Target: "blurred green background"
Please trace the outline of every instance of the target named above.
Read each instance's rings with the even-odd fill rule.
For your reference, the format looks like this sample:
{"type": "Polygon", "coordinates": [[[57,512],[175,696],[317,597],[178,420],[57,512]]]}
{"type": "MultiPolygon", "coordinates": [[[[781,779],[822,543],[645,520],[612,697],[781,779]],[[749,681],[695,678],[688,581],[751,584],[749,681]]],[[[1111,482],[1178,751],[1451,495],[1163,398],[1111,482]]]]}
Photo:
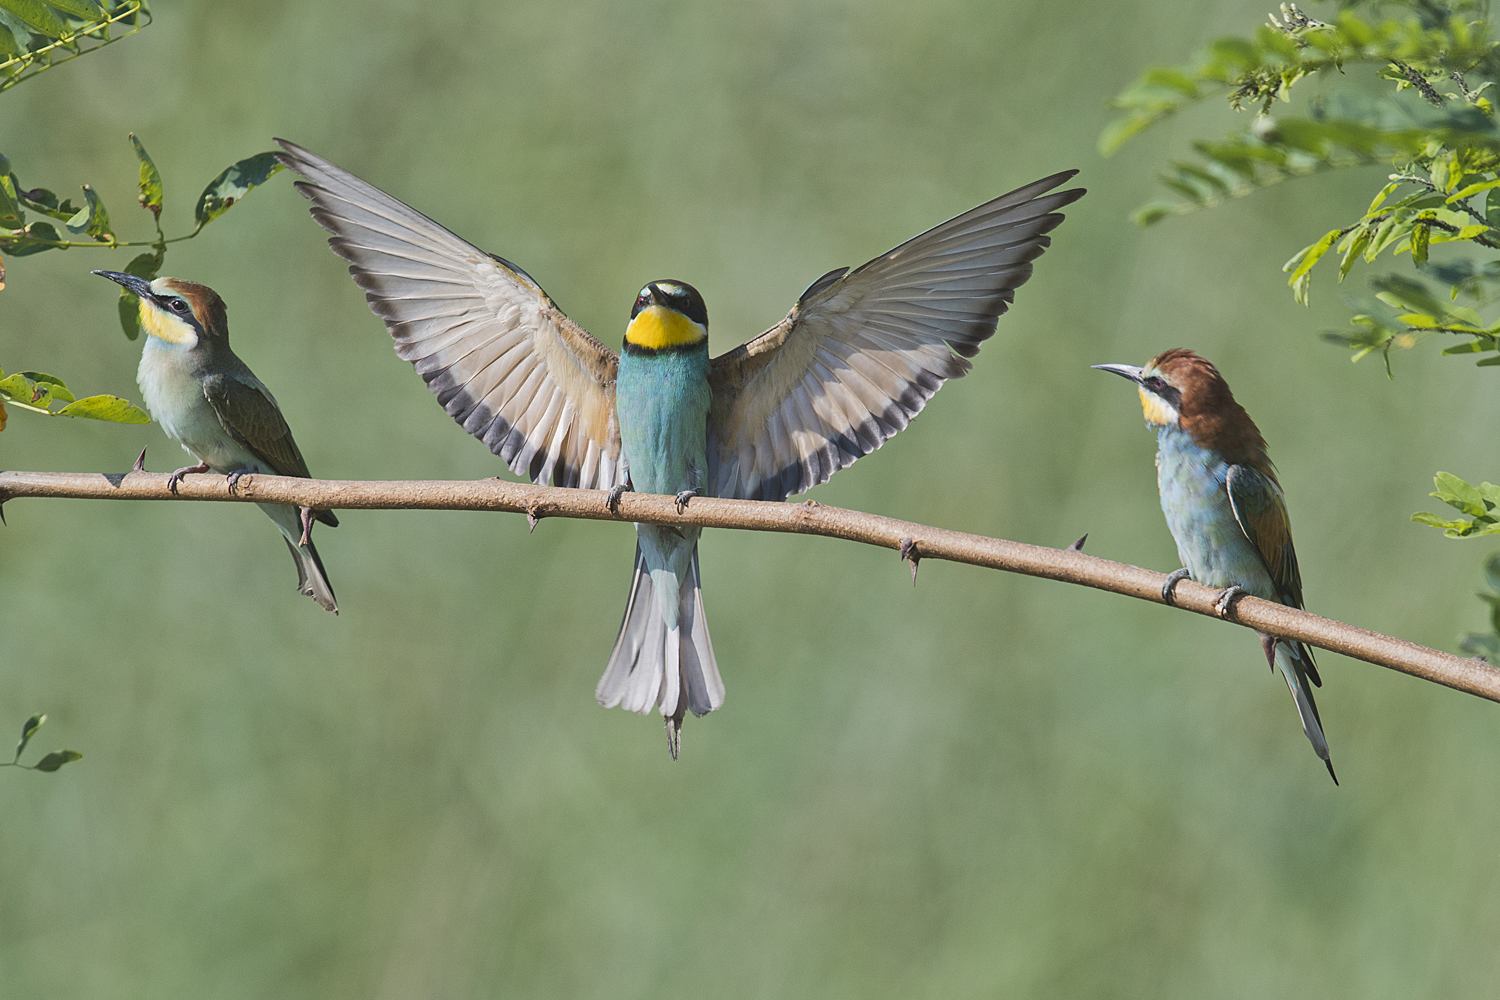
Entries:
{"type": "MultiPolygon", "coordinates": [[[[54,776],[0,772],[0,993],[38,998],[779,997],[1446,997],[1486,993],[1500,977],[1496,705],[1326,653],[1321,706],[1343,787],[1335,789],[1300,733],[1291,701],[1245,630],[1090,590],[929,561],[915,589],[894,553],[826,540],[716,531],[702,545],[708,615],[729,694],[722,711],[686,725],[680,762],[669,761],[660,720],[600,709],[591,698],[626,599],[633,535],[623,526],[466,513],[349,512],[318,540],[343,609],[336,619],[297,595],[286,550],[260,512],[232,505],[14,501],[0,536],[0,725],[49,712],[30,754],[70,745],[87,756],[54,776]]],[[[807,283],[1037,176],[1076,166],[1091,194],[1075,206],[969,377],[945,389],[910,429],[812,495],[824,502],[1053,546],[1089,532],[1089,552],[1167,570],[1179,565],[1156,502],[1151,439],[1129,387],[1087,367],[1189,345],[1217,362],[1270,441],[1288,493],[1311,610],[1443,648],[1482,623],[1479,563],[1488,550],[1410,523],[1435,470],[1494,477],[1495,375],[1424,348],[1398,356],[1396,382],[1314,335],[1346,321],[1330,272],[1315,278],[1311,312],[1294,305],[1277,266],[1321,231],[1363,210],[1371,178],[1330,175],[1141,232],[1126,221],[1166,156],[1236,123],[1215,103],[1101,162],[1094,149],[1108,98],[1149,62],[1177,62],[1215,33],[1250,30],[1264,5],[1195,2],[1059,9],[1019,2],[690,4],[164,3],[141,35],[0,96],[4,150],[27,185],[98,188],[122,234],[150,232],[134,200],[133,129],[164,172],[169,235],[189,229],[194,197],[223,166],[284,136],[309,146],[530,271],[573,317],[614,345],[641,283],[672,275],[704,291],[719,352],[777,321],[807,283]]],[[[474,478],[502,473],[501,463],[449,421],[391,344],[283,175],[193,241],[172,247],[165,272],[211,284],[228,300],[235,348],[277,394],[314,473],[328,478],[474,478]]],[[[132,397],[139,349],[118,331],[114,287],[86,273],[135,253],[73,250],[14,261],[0,303],[0,365],[61,373],[77,389],[132,397]]],[[[4,468],[122,471],[145,445],[153,471],[187,462],[160,431],[12,413],[0,454],[4,468]]]]}

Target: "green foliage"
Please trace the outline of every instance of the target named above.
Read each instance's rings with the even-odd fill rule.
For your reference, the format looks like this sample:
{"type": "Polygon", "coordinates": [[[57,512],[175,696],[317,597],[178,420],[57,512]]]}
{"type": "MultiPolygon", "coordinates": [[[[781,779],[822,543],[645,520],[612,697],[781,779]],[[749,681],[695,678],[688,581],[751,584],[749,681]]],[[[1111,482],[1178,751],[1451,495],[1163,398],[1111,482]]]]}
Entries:
{"type": "MultiPolygon", "coordinates": [[[[165,189],[160,171],[138,137],[133,132],[128,137],[139,165],[138,202],[151,213],[155,238],[128,242],[116,237],[105,205],[90,185],[83,185],[84,203],[81,207],[44,188],[26,189],[11,168],[9,160],[0,155],[0,249],[0,253],[15,257],[79,247],[152,247],[152,251],[134,257],[123,270],[149,280],[159,276],[164,263],[167,245],[196,237],[206,225],[223,215],[250,191],[264,183],[282,168],[270,151],[236,161],[206,186],[196,203],[194,229],[173,239],[165,236],[160,224],[165,189]],[[68,236],[60,235],[52,223],[38,220],[27,223],[26,211],[62,221],[68,236]]],[[[133,340],[140,335],[134,295],[122,289],[119,306],[120,323],[127,337],[133,340]]],[[[4,288],[4,267],[0,264],[0,288],[4,288]]]]}
{"type": "Polygon", "coordinates": [[[146,0],[115,0],[103,4],[91,0],[0,0],[0,92],[54,66],[97,50],[131,35],[152,21],[146,0]]]}
{"type": "Polygon", "coordinates": [[[0,370],[0,430],[5,429],[4,404],[8,403],[29,411],[54,416],[78,417],[120,423],[144,424],[150,422],[150,417],[142,409],[119,397],[108,395],[97,395],[77,399],[61,378],[45,373],[30,371],[16,373],[6,376],[0,370]],[[55,410],[51,408],[54,402],[65,404],[55,410]]]}
{"type": "Polygon", "coordinates": [[[1434,481],[1436,488],[1430,495],[1441,500],[1470,518],[1451,520],[1435,514],[1424,512],[1412,515],[1412,520],[1443,529],[1446,536],[1453,538],[1500,533],[1500,518],[1494,514],[1495,507],[1500,506],[1500,486],[1486,482],[1476,486],[1448,473],[1439,472],[1434,481]]]}
{"type": "MultiPolygon", "coordinates": [[[[1251,36],[1218,39],[1185,68],[1148,70],[1113,102],[1123,113],[1099,138],[1100,151],[1108,156],[1129,139],[1194,102],[1222,94],[1236,111],[1255,108],[1255,120],[1221,141],[1193,143],[1198,162],[1173,162],[1160,179],[1179,198],[1145,205],[1133,217],[1144,226],[1297,177],[1346,167],[1385,164],[1395,168],[1360,218],[1325,232],[1282,265],[1296,301],[1308,304],[1312,272],[1333,252],[1339,257],[1338,281],[1343,282],[1356,262],[1407,253],[1418,278],[1392,274],[1370,279],[1375,301],[1357,300],[1350,331],[1323,335],[1352,351],[1353,361],[1379,351],[1391,376],[1391,353],[1437,335],[1461,336],[1465,342],[1445,349],[1443,355],[1479,355],[1479,366],[1500,366],[1500,316],[1481,313],[1500,299],[1500,261],[1485,252],[1500,250],[1500,130],[1488,92],[1500,74],[1500,42],[1494,41],[1487,3],[1422,1],[1397,14],[1387,14],[1388,5],[1353,0],[1330,23],[1316,20],[1289,3],[1251,36]],[[1358,64],[1372,68],[1380,96],[1348,87],[1314,94],[1304,117],[1273,118],[1270,111],[1277,102],[1290,102],[1297,83],[1312,78],[1343,79],[1358,64]],[[1433,259],[1433,248],[1445,244],[1462,245],[1465,255],[1433,259]]],[[[1492,512],[1500,498],[1500,486],[1474,485],[1440,472],[1434,496],[1469,516],[1457,520],[1422,511],[1412,517],[1455,538],[1500,532],[1492,512]]]]}
{"type": "MultiPolygon", "coordinates": [[[[1331,251],[1338,251],[1340,283],[1359,259],[1372,264],[1382,252],[1407,253],[1418,271],[1447,285],[1450,301],[1464,294],[1482,308],[1500,293],[1500,270],[1466,261],[1435,263],[1430,248],[1443,243],[1465,243],[1488,250],[1500,249],[1500,137],[1489,96],[1500,60],[1485,6],[1471,3],[1425,3],[1400,16],[1382,16],[1382,4],[1350,3],[1331,23],[1315,20],[1288,3],[1250,37],[1221,38],[1210,45],[1190,67],[1149,70],[1113,102],[1125,113],[1105,130],[1099,145],[1107,156],[1128,139],[1190,104],[1215,95],[1224,95],[1235,110],[1256,109],[1255,121],[1222,140],[1194,142],[1198,162],[1173,162],[1160,180],[1179,197],[1142,206],[1133,217],[1145,226],[1297,177],[1349,167],[1385,164],[1396,168],[1361,218],[1322,234],[1283,265],[1296,301],[1307,304],[1313,269],[1331,251]],[[1294,85],[1312,78],[1344,79],[1358,64],[1374,68],[1373,77],[1395,85],[1379,97],[1348,87],[1314,95],[1304,117],[1275,118],[1269,113],[1276,102],[1290,102],[1294,85]],[[1373,12],[1368,19],[1355,14],[1356,6],[1373,12]]],[[[1378,349],[1388,362],[1391,349],[1410,347],[1434,333],[1467,335],[1470,341],[1445,353],[1495,352],[1497,323],[1485,323],[1474,308],[1436,305],[1437,297],[1413,279],[1376,278],[1377,298],[1398,312],[1366,307],[1351,319],[1355,331],[1327,338],[1350,347],[1356,360],[1378,349]]],[[[1478,362],[1497,365],[1499,356],[1478,362]]]]}
{"type": "Polygon", "coordinates": [[[0,762],[0,767],[17,767],[28,770],[50,773],[56,771],[66,764],[80,760],[84,756],[76,751],[68,749],[47,753],[33,765],[20,764],[21,755],[34,735],[47,720],[46,714],[36,714],[27,719],[23,726],[22,733],[11,762],[0,762]]]}

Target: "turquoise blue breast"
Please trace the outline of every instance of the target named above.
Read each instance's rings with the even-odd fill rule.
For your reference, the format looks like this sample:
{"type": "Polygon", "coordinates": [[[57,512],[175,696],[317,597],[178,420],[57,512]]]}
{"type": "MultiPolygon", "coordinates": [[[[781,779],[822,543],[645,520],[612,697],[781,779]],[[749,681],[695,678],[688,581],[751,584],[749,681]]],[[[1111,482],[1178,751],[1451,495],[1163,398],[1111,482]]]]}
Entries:
{"type": "Polygon", "coordinates": [[[1177,427],[1162,427],[1158,433],[1158,482],[1163,512],[1183,563],[1195,581],[1217,589],[1237,584],[1256,596],[1276,601],[1275,587],[1259,554],[1240,527],[1230,503],[1226,486],[1229,464],[1218,452],[1198,446],[1187,432],[1177,427]]]}
{"type": "Polygon", "coordinates": [[[635,491],[668,495],[696,487],[706,465],[706,426],[710,400],[709,365],[706,343],[688,349],[639,354],[628,350],[621,355],[616,386],[616,402],[621,438],[635,491]]]}

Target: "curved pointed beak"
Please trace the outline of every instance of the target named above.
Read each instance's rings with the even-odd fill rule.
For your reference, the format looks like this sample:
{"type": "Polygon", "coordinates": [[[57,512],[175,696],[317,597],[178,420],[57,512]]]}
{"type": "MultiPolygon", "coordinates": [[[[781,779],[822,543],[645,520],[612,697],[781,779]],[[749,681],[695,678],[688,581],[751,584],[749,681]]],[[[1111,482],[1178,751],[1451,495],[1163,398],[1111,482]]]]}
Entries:
{"type": "Polygon", "coordinates": [[[1139,384],[1142,382],[1142,368],[1124,364],[1102,364],[1091,366],[1093,368],[1110,372],[1139,384]]]}
{"type": "Polygon", "coordinates": [[[142,298],[150,298],[152,294],[149,282],[137,276],[125,273],[105,270],[95,270],[90,273],[104,277],[119,284],[129,291],[142,298]]]}

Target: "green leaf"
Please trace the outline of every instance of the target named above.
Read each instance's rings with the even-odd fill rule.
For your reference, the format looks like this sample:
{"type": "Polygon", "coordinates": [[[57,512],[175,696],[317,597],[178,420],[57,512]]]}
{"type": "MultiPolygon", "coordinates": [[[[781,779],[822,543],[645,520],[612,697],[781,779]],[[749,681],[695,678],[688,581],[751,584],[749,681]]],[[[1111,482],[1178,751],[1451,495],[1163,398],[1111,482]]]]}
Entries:
{"type": "Polygon", "coordinates": [[[57,377],[49,374],[32,371],[27,371],[20,373],[39,385],[46,385],[52,398],[65,402],[71,402],[75,400],[64,381],[57,377]]]}
{"type": "Polygon", "coordinates": [[[1492,189],[1486,197],[1485,214],[1486,223],[1492,228],[1500,228],[1500,189],[1492,189]]]}
{"type": "Polygon", "coordinates": [[[95,395],[72,402],[57,411],[59,415],[94,419],[112,422],[132,424],[146,424],[151,422],[149,415],[141,409],[123,398],[110,395],[95,395]]]}
{"type": "Polygon", "coordinates": [[[1131,214],[1130,218],[1135,224],[1144,228],[1152,226],[1166,218],[1179,213],[1179,209],[1174,203],[1157,201],[1143,206],[1131,214]]]}
{"type": "Polygon", "coordinates": [[[46,0],[47,4],[84,21],[98,21],[107,19],[108,15],[102,6],[92,0],[46,0]]]}
{"type": "Polygon", "coordinates": [[[26,228],[25,233],[37,237],[36,241],[19,238],[13,242],[7,241],[0,243],[0,250],[14,257],[25,256],[56,249],[68,249],[64,247],[58,247],[39,240],[61,241],[61,236],[50,224],[42,222],[32,222],[26,228]]]}
{"type": "Polygon", "coordinates": [[[1439,472],[1435,477],[1434,481],[1436,488],[1430,495],[1471,516],[1482,517],[1488,513],[1489,508],[1479,488],[1457,477],[1445,472],[1439,472]]]}
{"type": "Polygon", "coordinates": [[[45,714],[37,714],[29,718],[23,725],[23,731],[16,748],[14,759],[18,760],[31,738],[45,722],[47,717],[45,714]]]}
{"type": "Polygon", "coordinates": [[[1496,356],[1476,362],[1476,366],[1484,367],[1500,365],[1500,356],[1496,356]]]}
{"type": "Polygon", "coordinates": [[[36,384],[22,373],[15,373],[0,380],[0,394],[14,401],[33,406],[39,395],[36,384]]]}
{"type": "Polygon", "coordinates": [[[158,169],[142,144],[133,133],[129,133],[129,139],[140,162],[139,173],[139,194],[138,199],[142,207],[149,209],[155,218],[159,219],[163,201],[163,184],[158,169]]]}
{"type": "MultiPolygon", "coordinates": [[[[127,338],[133,341],[141,335],[140,319],[140,299],[127,289],[122,288],[117,303],[117,310],[122,328],[127,338]]],[[[150,281],[157,277],[164,262],[166,248],[165,244],[159,244],[153,252],[142,254],[134,258],[125,267],[125,272],[150,281]]]]}
{"type": "Polygon", "coordinates": [[[65,225],[69,232],[76,234],[87,234],[102,242],[107,242],[113,237],[108,213],[100,198],[89,185],[82,185],[86,200],[86,205],[70,219],[66,221],[65,225]]]}
{"type": "Polygon", "coordinates": [[[20,189],[17,183],[17,196],[21,205],[60,220],[66,220],[76,214],[78,208],[69,200],[59,201],[58,196],[49,190],[41,188],[28,190],[20,189]]]}
{"type": "Polygon", "coordinates": [[[55,39],[66,33],[66,28],[57,16],[45,5],[38,0],[0,0],[0,8],[9,12],[29,28],[49,38],[55,39]]]}
{"type": "Polygon", "coordinates": [[[1328,232],[1316,242],[1298,253],[1283,266],[1283,271],[1292,271],[1288,282],[1293,288],[1296,301],[1304,305],[1308,304],[1309,282],[1303,279],[1308,276],[1312,268],[1342,234],[1340,230],[1335,229],[1328,232]]]}
{"type": "Polygon", "coordinates": [[[1450,520],[1429,512],[1419,512],[1411,515],[1412,521],[1441,529],[1450,537],[1460,537],[1470,529],[1471,522],[1464,520],[1450,520]]]}
{"type": "Polygon", "coordinates": [[[14,175],[7,174],[0,177],[0,226],[9,229],[17,229],[25,225],[24,215],[19,206],[19,196],[14,184],[14,175]]]}
{"type": "Polygon", "coordinates": [[[77,761],[82,759],[83,755],[75,751],[67,749],[46,754],[32,769],[44,772],[54,772],[66,764],[77,761]]]}
{"type": "Polygon", "coordinates": [[[1198,94],[1198,88],[1196,82],[1186,74],[1178,70],[1167,68],[1157,68],[1146,71],[1141,81],[1148,86],[1173,90],[1189,98],[1196,98],[1198,94]]]}
{"type": "Polygon", "coordinates": [[[1480,192],[1500,187],[1500,177],[1468,185],[1448,197],[1445,203],[1450,204],[1469,198],[1480,192]]]}
{"type": "Polygon", "coordinates": [[[1425,265],[1428,259],[1428,249],[1430,241],[1430,225],[1416,225],[1413,230],[1411,238],[1411,248],[1413,264],[1418,267],[1425,265]]]}
{"type": "Polygon", "coordinates": [[[1366,218],[1377,214],[1378,210],[1388,196],[1396,190],[1400,182],[1393,181],[1384,186],[1377,194],[1371,203],[1366,213],[1366,218]]]}
{"type": "Polygon", "coordinates": [[[1362,227],[1353,234],[1353,238],[1346,247],[1341,261],[1338,280],[1341,283],[1347,275],[1355,262],[1366,248],[1370,241],[1372,233],[1369,227],[1362,227]]]}
{"type": "Polygon", "coordinates": [[[1444,356],[1470,353],[1484,353],[1496,349],[1495,343],[1480,340],[1467,343],[1446,349],[1441,352],[1444,356]]]}
{"type": "Polygon", "coordinates": [[[200,196],[195,212],[195,218],[200,228],[219,217],[250,191],[262,184],[283,168],[273,152],[264,152],[234,163],[226,169],[208,185],[200,196]]]}
{"type": "MultiPolygon", "coordinates": [[[[22,50],[8,26],[0,23],[0,61],[21,55],[22,50]]],[[[17,72],[13,66],[8,72],[17,72]]]]}

